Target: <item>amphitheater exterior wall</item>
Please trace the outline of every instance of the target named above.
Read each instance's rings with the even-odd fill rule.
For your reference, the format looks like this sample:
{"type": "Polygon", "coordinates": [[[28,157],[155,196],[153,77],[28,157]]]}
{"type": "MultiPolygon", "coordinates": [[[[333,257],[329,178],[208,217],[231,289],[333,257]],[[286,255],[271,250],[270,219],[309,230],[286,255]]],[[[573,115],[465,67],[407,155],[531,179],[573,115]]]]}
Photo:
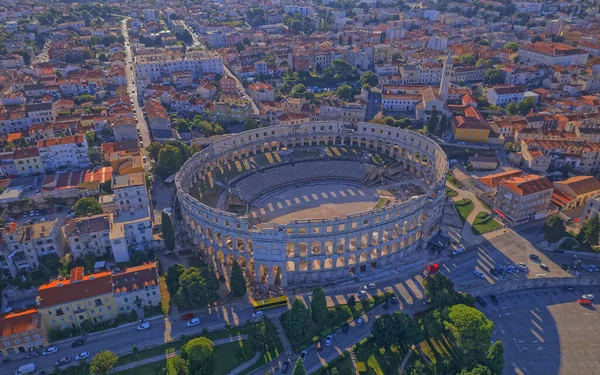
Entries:
{"type": "Polygon", "coordinates": [[[438,231],[445,191],[445,179],[448,168],[447,156],[436,143],[421,134],[377,124],[359,123],[350,128],[337,122],[315,122],[295,125],[274,126],[235,134],[219,140],[196,154],[185,163],[175,179],[182,215],[190,237],[201,252],[214,262],[215,269],[228,278],[233,260],[239,262],[245,270],[247,277],[254,277],[257,282],[277,284],[284,286],[331,282],[350,278],[354,275],[393,265],[395,261],[425,246],[427,241],[438,231]],[[269,151],[310,145],[342,145],[362,148],[397,159],[405,169],[424,178],[429,186],[426,194],[384,208],[331,219],[298,220],[282,225],[275,223],[251,225],[246,218],[208,206],[191,196],[188,192],[208,171],[232,161],[269,151]]]}

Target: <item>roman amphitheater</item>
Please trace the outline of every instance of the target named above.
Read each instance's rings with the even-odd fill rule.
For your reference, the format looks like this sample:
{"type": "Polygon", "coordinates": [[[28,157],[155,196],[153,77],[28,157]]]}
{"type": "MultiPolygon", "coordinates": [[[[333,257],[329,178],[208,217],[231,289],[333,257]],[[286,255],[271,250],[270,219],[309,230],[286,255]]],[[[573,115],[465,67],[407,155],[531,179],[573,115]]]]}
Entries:
{"type": "Polygon", "coordinates": [[[393,267],[394,263],[425,245],[438,230],[445,193],[445,178],[448,167],[446,156],[439,146],[422,134],[370,123],[350,125],[333,122],[315,122],[295,125],[275,126],[248,131],[224,137],[196,154],[185,163],[175,179],[182,216],[190,237],[197,249],[214,262],[216,271],[228,278],[234,260],[240,264],[247,278],[258,283],[286,286],[306,285],[344,280],[380,268],[393,267]]]}

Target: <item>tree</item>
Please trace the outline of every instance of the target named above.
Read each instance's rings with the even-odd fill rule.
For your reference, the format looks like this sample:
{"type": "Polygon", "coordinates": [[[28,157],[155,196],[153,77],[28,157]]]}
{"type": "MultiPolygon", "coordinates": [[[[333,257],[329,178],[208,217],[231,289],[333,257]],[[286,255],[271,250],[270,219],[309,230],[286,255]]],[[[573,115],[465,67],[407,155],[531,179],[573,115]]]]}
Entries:
{"type": "Polygon", "coordinates": [[[517,107],[515,103],[516,102],[511,102],[507,105],[506,110],[506,112],[510,115],[515,115],[517,112],[517,107]]]}
{"type": "Polygon", "coordinates": [[[189,373],[196,375],[210,375],[213,373],[214,361],[214,346],[213,342],[205,337],[200,337],[191,340],[182,346],[180,355],[186,362],[189,373]]]}
{"type": "Polygon", "coordinates": [[[312,291],[312,295],[310,311],[312,320],[317,323],[324,323],[328,316],[329,311],[327,307],[325,292],[322,287],[315,287],[312,291]]]}
{"type": "Polygon", "coordinates": [[[368,85],[372,87],[376,87],[379,83],[378,77],[375,73],[371,72],[367,72],[361,76],[360,81],[362,85],[368,84],[368,85]]]}
{"type": "Polygon", "coordinates": [[[508,49],[513,52],[515,52],[519,49],[519,45],[518,42],[509,42],[504,45],[504,48],[508,49]]]}
{"type": "Polygon", "coordinates": [[[438,136],[442,137],[444,134],[448,124],[447,114],[443,114],[441,117],[439,125],[437,132],[438,136]]]}
{"type": "Polygon", "coordinates": [[[543,40],[540,35],[535,35],[531,38],[531,42],[534,43],[543,41],[543,40]]]}
{"type": "Polygon", "coordinates": [[[158,163],[156,171],[161,177],[165,178],[177,172],[181,167],[185,161],[182,157],[181,151],[176,147],[169,144],[160,149],[158,156],[158,163]]]}
{"type": "Polygon", "coordinates": [[[566,232],[565,224],[562,219],[557,216],[551,216],[546,222],[544,226],[544,238],[547,242],[551,243],[555,243],[565,236],[566,232]]]}
{"type": "Polygon", "coordinates": [[[116,363],[118,361],[118,357],[112,352],[107,350],[103,350],[103,351],[97,354],[92,360],[90,364],[90,373],[94,374],[103,375],[107,375],[116,363]]]}
{"type": "Polygon", "coordinates": [[[238,262],[234,261],[232,267],[230,283],[230,287],[231,291],[230,294],[234,297],[242,297],[246,294],[247,290],[246,284],[246,280],[244,277],[243,272],[238,262]]]}
{"type": "Polygon", "coordinates": [[[306,375],[306,371],[303,363],[299,357],[296,362],[293,370],[292,375],[306,375]]]}
{"type": "Polygon", "coordinates": [[[100,53],[98,56],[98,60],[103,63],[108,61],[108,57],[104,53],[100,53]]]}
{"type": "Polygon", "coordinates": [[[213,271],[207,267],[198,268],[194,267],[187,268],[179,279],[179,288],[175,297],[178,306],[186,308],[195,308],[206,305],[217,300],[216,292],[220,286],[219,282],[216,278],[213,271]]]}
{"type": "Polygon", "coordinates": [[[244,130],[252,130],[257,129],[262,127],[262,124],[257,119],[251,118],[249,118],[245,120],[244,125],[244,130]]]}
{"type": "Polygon", "coordinates": [[[385,314],[378,317],[373,324],[371,331],[372,336],[378,346],[388,348],[393,345],[397,343],[397,332],[399,331],[399,327],[396,327],[397,321],[391,314],[385,314]]]}
{"type": "Polygon", "coordinates": [[[531,97],[529,97],[516,104],[517,111],[524,116],[528,114],[534,107],[535,103],[535,99],[531,97]]]}
{"type": "Polygon", "coordinates": [[[593,216],[584,223],[579,233],[578,232],[577,240],[581,243],[585,244],[589,246],[594,246],[598,245],[599,241],[600,233],[600,217],[596,214],[593,216]]]}
{"type": "Polygon", "coordinates": [[[487,360],[487,366],[493,375],[502,375],[504,368],[504,349],[502,341],[497,341],[492,344],[488,351],[487,360]]]}
{"type": "Polygon", "coordinates": [[[492,375],[492,372],[485,366],[478,364],[480,365],[475,366],[471,371],[467,371],[465,368],[459,375],[492,375]]]}
{"type": "Polygon", "coordinates": [[[170,295],[174,296],[177,292],[179,288],[179,279],[186,269],[183,265],[179,264],[174,265],[170,266],[165,274],[165,281],[170,295]]]}
{"type": "Polygon", "coordinates": [[[486,83],[491,85],[501,83],[503,80],[502,75],[498,69],[493,68],[486,71],[484,77],[486,83]]]}
{"type": "Polygon", "coordinates": [[[308,92],[305,85],[303,84],[296,84],[298,85],[293,86],[289,94],[291,97],[296,98],[301,98],[305,97],[306,93],[308,92]]]}
{"type": "Polygon", "coordinates": [[[432,114],[427,123],[427,130],[429,134],[434,134],[439,121],[437,110],[435,108],[432,110],[432,114]]]}
{"type": "Polygon", "coordinates": [[[83,198],[77,201],[74,207],[74,212],[76,217],[84,217],[90,215],[95,215],[103,213],[103,209],[97,199],[92,197],[86,197],[88,198],[83,198]]]}
{"type": "Polygon", "coordinates": [[[176,241],[175,236],[175,231],[169,214],[163,211],[161,215],[162,226],[162,230],[164,242],[167,249],[171,251],[175,249],[175,245],[176,241]]]}
{"type": "Polygon", "coordinates": [[[339,86],[336,92],[337,96],[341,99],[347,101],[349,101],[353,99],[353,87],[347,84],[342,84],[344,85],[339,86]]]}
{"type": "Polygon", "coordinates": [[[457,348],[462,351],[467,363],[473,360],[481,360],[485,357],[490,346],[491,336],[493,328],[493,323],[488,319],[477,309],[462,304],[458,304],[448,308],[448,317],[445,323],[445,327],[454,339],[457,348]]]}
{"type": "Polygon", "coordinates": [[[288,319],[287,323],[289,332],[292,337],[299,339],[303,338],[306,334],[308,323],[308,318],[309,314],[308,310],[303,302],[299,298],[294,298],[291,309],[287,315],[288,319]]]}
{"type": "Polygon", "coordinates": [[[438,294],[445,291],[454,291],[454,285],[452,281],[442,274],[440,272],[434,276],[427,276],[423,282],[423,286],[425,290],[425,294],[427,297],[434,298],[438,294]]]}
{"type": "Polygon", "coordinates": [[[477,60],[476,56],[472,53],[467,53],[469,54],[464,54],[458,57],[459,62],[463,65],[475,65],[477,61],[477,60]]]}
{"type": "Polygon", "coordinates": [[[436,339],[446,332],[445,331],[443,316],[439,310],[433,310],[420,320],[420,325],[423,332],[427,337],[436,339]]]}

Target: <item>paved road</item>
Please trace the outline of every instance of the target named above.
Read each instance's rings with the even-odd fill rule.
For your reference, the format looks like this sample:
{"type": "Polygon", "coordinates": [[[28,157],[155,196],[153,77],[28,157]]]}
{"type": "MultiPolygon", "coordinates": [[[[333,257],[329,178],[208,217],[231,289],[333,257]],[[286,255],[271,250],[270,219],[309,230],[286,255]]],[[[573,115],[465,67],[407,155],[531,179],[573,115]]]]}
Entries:
{"type": "Polygon", "coordinates": [[[559,288],[537,289],[498,295],[499,305],[495,307],[487,297],[488,306],[480,309],[494,322],[493,340],[503,340],[505,351],[505,366],[504,375],[549,375],[596,374],[600,373],[600,358],[597,354],[597,349],[600,344],[600,313],[595,306],[585,307],[579,305],[575,300],[585,293],[600,294],[600,288],[579,287],[573,292],[566,292],[559,288]]]}
{"type": "MultiPolygon", "coordinates": [[[[133,99],[133,107],[137,122],[137,126],[139,127],[142,138],[143,148],[147,147],[151,142],[149,130],[148,126],[144,117],[144,112],[140,105],[141,97],[138,97],[138,91],[136,83],[136,72],[133,52],[127,28],[126,20],[123,20],[121,25],[122,33],[125,38],[127,56],[126,57],[126,62],[125,71],[129,96],[133,99]]],[[[144,165],[145,169],[147,169],[149,165],[144,165]]]]}

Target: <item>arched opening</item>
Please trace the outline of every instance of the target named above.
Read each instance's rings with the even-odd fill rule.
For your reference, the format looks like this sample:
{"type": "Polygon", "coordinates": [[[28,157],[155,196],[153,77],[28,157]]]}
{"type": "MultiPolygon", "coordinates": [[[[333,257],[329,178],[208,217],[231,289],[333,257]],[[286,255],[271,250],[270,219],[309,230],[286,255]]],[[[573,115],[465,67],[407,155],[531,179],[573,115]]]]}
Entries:
{"type": "Polygon", "coordinates": [[[286,272],[294,272],[295,270],[295,265],[293,261],[287,261],[286,264],[286,272]]]}
{"type": "Polygon", "coordinates": [[[259,267],[260,284],[268,284],[269,278],[268,271],[268,267],[262,264],[259,267]]]}
{"type": "Polygon", "coordinates": [[[272,271],[272,275],[273,285],[277,286],[281,286],[282,275],[281,268],[282,267],[277,266],[273,266],[272,271]]]}

